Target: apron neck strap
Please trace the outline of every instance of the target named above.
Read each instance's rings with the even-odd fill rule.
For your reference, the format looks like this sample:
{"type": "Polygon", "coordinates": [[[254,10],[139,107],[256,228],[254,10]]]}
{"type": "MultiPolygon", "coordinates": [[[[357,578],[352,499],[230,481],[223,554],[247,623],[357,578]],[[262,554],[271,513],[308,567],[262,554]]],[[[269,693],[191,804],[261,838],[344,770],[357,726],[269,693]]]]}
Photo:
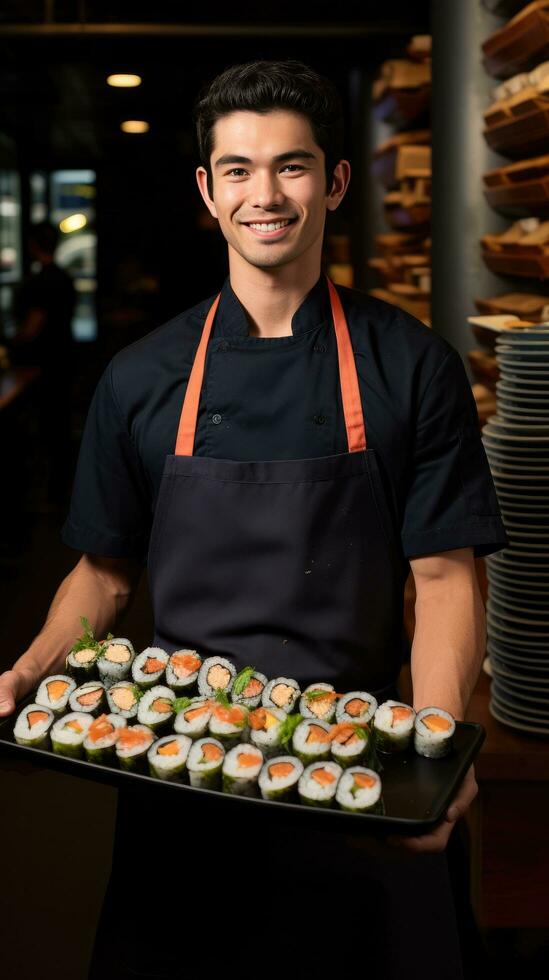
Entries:
{"type": "MultiPolygon", "coordinates": [[[[360,452],[366,449],[366,436],[355,360],[348,327],[339,295],[331,279],[327,275],[332,316],[336,337],[341,392],[349,452],[360,452]]],[[[183,403],[176,442],[175,455],[193,456],[198,411],[205,367],[207,349],[217,308],[221,297],[220,291],[209,309],[195,356],[183,403]]]]}

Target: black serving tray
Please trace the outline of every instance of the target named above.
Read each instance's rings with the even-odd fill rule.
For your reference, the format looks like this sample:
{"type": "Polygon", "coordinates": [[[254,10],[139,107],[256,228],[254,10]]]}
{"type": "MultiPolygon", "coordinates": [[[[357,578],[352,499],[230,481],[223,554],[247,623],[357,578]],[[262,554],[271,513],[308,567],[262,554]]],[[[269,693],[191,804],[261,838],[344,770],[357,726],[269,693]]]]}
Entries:
{"type": "Polygon", "coordinates": [[[485,738],[485,729],[478,723],[456,721],[452,752],[439,759],[430,759],[419,755],[412,749],[394,754],[377,753],[383,768],[380,772],[385,814],[354,814],[335,808],[310,807],[297,802],[289,803],[230,795],[217,790],[198,789],[180,782],[170,782],[146,775],[128,772],[119,768],[62,756],[49,749],[41,749],[20,745],[14,739],[13,730],[17,716],[22,708],[33,701],[32,696],[20,703],[13,714],[0,721],[0,753],[4,758],[8,755],[42,768],[51,769],[125,790],[150,793],[169,793],[196,814],[196,808],[217,806],[220,819],[229,818],[232,806],[235,818],[243,807],[255,807],[254,819],[266,818],[271,824],[284,814],[284,823],[304,826],[303,821],[320,828],[352,834],[427,834],[441,821],[465,774],[477,755],[485,738]]]}

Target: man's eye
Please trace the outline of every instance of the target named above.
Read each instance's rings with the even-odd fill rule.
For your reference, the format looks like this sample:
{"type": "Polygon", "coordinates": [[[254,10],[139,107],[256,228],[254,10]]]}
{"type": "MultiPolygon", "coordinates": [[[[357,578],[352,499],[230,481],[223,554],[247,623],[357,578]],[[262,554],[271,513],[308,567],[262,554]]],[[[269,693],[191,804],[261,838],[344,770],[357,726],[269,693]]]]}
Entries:
{"type": "MultiPolygon", "coordinates": [[[[227,174],[229,177],[238,173],[243,173],[247,172],[242,168],[236,167],[230,170],[227,174]]],[[[282,168],[285,169],[288,167],[293,167],[299,170],[305,169],[300,165],[294,164],[287,164],[282,168]]]]}
{"type": "Polygon", "coordinates": [[[289,166],[297,168],[298,170],[304,168],[300,165],[292,164],[288,164],[284,166],[286,167],[290,167],[289,166]]]}
{"type": "Polygon", "coordinates": [[[233,175],[236,171],[245,172],[242,168],[240,168],[236,167],[238,168],[233,168],[233,169],[229,171],[227,175],[233,175]]]}

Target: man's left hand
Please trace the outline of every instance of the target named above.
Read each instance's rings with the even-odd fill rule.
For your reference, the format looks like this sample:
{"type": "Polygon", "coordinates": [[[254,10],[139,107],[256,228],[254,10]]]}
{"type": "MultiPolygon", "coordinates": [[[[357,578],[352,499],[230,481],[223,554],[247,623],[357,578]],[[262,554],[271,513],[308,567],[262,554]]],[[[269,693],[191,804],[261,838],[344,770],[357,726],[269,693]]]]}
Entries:
{"type": "Polygon", "coordinates": [[[444,820],[430,833],[418,836],[398,836],[392,835],[385,838],[386,843],[410,852],[418,853],[439,852],[444,850],[447,844],[455,823],[466,811],[478,793],[478,785],[476,781],[473,764],[466,773],[457,795],[451,802],[446,812],[444,820]]]}

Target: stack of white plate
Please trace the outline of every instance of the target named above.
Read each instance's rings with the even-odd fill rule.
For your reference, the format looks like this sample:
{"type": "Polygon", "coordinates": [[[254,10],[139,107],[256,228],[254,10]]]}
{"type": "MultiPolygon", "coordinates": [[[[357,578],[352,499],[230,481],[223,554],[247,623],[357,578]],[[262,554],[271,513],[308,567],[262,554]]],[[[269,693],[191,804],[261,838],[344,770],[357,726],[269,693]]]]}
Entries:
{"type": "Polygon", "coordinates": [[[510,546],[486,558],[489,587],[487,607],[488,633],[488,671],[492,677],[490,709],[493,716],[504,723],[527,732],[549,734],[549,324],[502,334],[495,345],[501,378],[497,385],[497,414],[490,417],[483,430],[483,441],[489,461],[510,546]]]}

